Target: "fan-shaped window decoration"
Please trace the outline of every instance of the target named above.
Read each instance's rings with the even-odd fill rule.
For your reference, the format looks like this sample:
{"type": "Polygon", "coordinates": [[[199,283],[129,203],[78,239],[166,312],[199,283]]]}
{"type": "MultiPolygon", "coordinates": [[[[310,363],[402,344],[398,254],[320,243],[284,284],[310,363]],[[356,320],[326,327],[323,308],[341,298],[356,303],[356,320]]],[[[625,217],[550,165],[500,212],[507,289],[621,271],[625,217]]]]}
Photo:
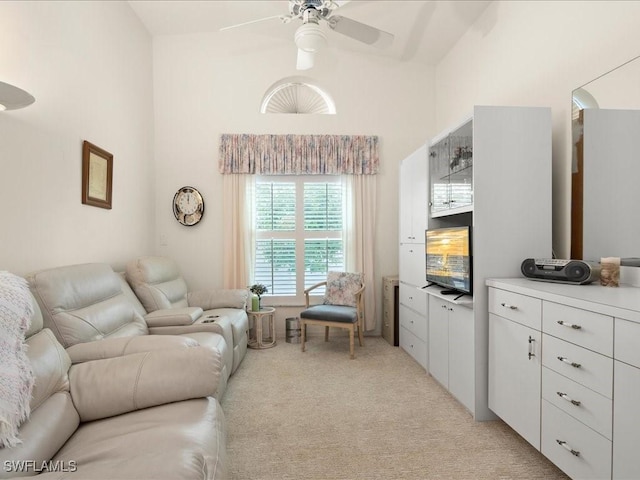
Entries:
{"type": "Polygon", "coordinates": [[[579,116],[579,111],[583,109],[590,108],[599,108],[598,104],[594,97],[586,89],[580,88],[573,91],[572,100],[572,119],[577,120],[579,116]]]}
{"type": "Polygon", "coordinates": [[[296,76],[284,78],[273,84],[264,95],[260,110],[261,113],[281,113],[304,114],[336,114],[335,103],[329,94],[313,80],[305,77],[296,76]]]}

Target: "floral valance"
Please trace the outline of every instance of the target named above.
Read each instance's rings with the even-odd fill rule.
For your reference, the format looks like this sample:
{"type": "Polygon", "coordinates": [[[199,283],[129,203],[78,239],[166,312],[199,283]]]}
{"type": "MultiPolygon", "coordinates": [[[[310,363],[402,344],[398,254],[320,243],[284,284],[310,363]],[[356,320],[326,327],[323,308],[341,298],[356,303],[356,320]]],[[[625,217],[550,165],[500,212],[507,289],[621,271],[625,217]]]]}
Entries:
{"type": "Polygon", "coordinates": [[[378,136],[351,135],[269,135],[245,134],[223,134],[220,139],[219,172],[225,174],[250,174],[273,175],[294,174],[298,175],[311,174],[377,174],[379,166],[378,136]]]}

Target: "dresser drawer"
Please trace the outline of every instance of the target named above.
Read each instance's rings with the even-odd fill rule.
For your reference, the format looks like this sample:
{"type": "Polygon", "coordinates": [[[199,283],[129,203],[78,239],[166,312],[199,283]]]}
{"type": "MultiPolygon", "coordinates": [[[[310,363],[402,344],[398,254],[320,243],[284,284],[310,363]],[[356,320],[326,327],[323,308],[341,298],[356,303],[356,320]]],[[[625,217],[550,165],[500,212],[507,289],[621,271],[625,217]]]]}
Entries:
{"type": "Polygon", "coordinates": [[[612,442],[543,399],[542,404],[542,433],[541,452],[573,479],[611,479],[612,442]]]}
{"type": "Polygon", "coordinates": [[[399,302],[404,305],[414,310],[419,313],[426,315],[427,309],[427,296],[426,292],[418,290],[416,287],[404,284],[401,284],[399,288],[399,302]]]}
{"type": "Polygon", "coordinates": [[[640,368],[640,348],[637,347],[640,345],[640,324],[618,318],[615,318],[615,354],[616,360],[624,362],[636,367],[640,368]]]}
{"type": "Polygon", "coordinates": [[[488,306],[489,313],[493,313],[508,319],[537,330],[541,330],[541,323],[542,301],[539,299],[491,287],[489,287],[488,306]]]}
{"type": "Polygon", "coordinates": [[[608,316],[551,302],[544,301],[543,306],[543,332],[557,337],[597,352],[607,356],[613,356],[613,317],[608,316]]]}
{"type": "Polygon", "coordinates": [[[427,320],[425,315],[421,315],[401,304],[399,308],[399,313],[400,317],[399,324],[411,332],[417,337],[423,341],[427,341],[427,320]]]}
{"type": "Polygon", "coordinates": [[[612,439],[612,400],[543,366],[542,373],[542,398],[598,432],[610,440],[612,439]]]}
{"type": "Polygon", "coordinates": [[[420,339],[404,327],[400,327],[399,335],[400,335],[399,341],[400,347],[410,355],[426,370],[427,368],[427,349],[426,342],[420,339]]]}
{"type": "Polygon", "coordinates": [[[542,365],[551,369],[607,397],[612,399],[613,359],[577,346],[543,333],[542,348],[542,365]]]}

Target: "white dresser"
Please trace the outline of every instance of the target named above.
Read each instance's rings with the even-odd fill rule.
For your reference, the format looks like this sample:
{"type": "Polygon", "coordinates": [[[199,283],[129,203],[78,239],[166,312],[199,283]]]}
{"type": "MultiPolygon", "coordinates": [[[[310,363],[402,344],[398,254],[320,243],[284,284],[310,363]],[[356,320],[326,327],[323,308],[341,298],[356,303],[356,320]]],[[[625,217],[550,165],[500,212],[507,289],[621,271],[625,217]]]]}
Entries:
{"type": "Polygon", "coordinates": [[[640,479],[640,462],[637,447],[640,441],[640,288],[627,286],[612,288],[595,284],[580,286],[538,282],[522,279],[487,279],[489,290],[489,408],[572,478],[617,479],[640,479]]]}

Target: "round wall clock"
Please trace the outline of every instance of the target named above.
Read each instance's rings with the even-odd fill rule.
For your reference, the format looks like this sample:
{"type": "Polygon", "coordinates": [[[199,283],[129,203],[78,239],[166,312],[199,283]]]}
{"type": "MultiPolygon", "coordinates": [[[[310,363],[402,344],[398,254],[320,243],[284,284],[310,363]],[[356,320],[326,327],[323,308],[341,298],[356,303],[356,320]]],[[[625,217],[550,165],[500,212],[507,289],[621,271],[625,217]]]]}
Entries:
{"type": "Polygon", "coordinates": [[[204,201],[202,196],[198,190],[193,187],[188,186],[184,186],[177,191],[173,200],[173,209],[174,215],[178,222],[186,226],[192,226],[200,222],[204,213],[204,201]]]}

